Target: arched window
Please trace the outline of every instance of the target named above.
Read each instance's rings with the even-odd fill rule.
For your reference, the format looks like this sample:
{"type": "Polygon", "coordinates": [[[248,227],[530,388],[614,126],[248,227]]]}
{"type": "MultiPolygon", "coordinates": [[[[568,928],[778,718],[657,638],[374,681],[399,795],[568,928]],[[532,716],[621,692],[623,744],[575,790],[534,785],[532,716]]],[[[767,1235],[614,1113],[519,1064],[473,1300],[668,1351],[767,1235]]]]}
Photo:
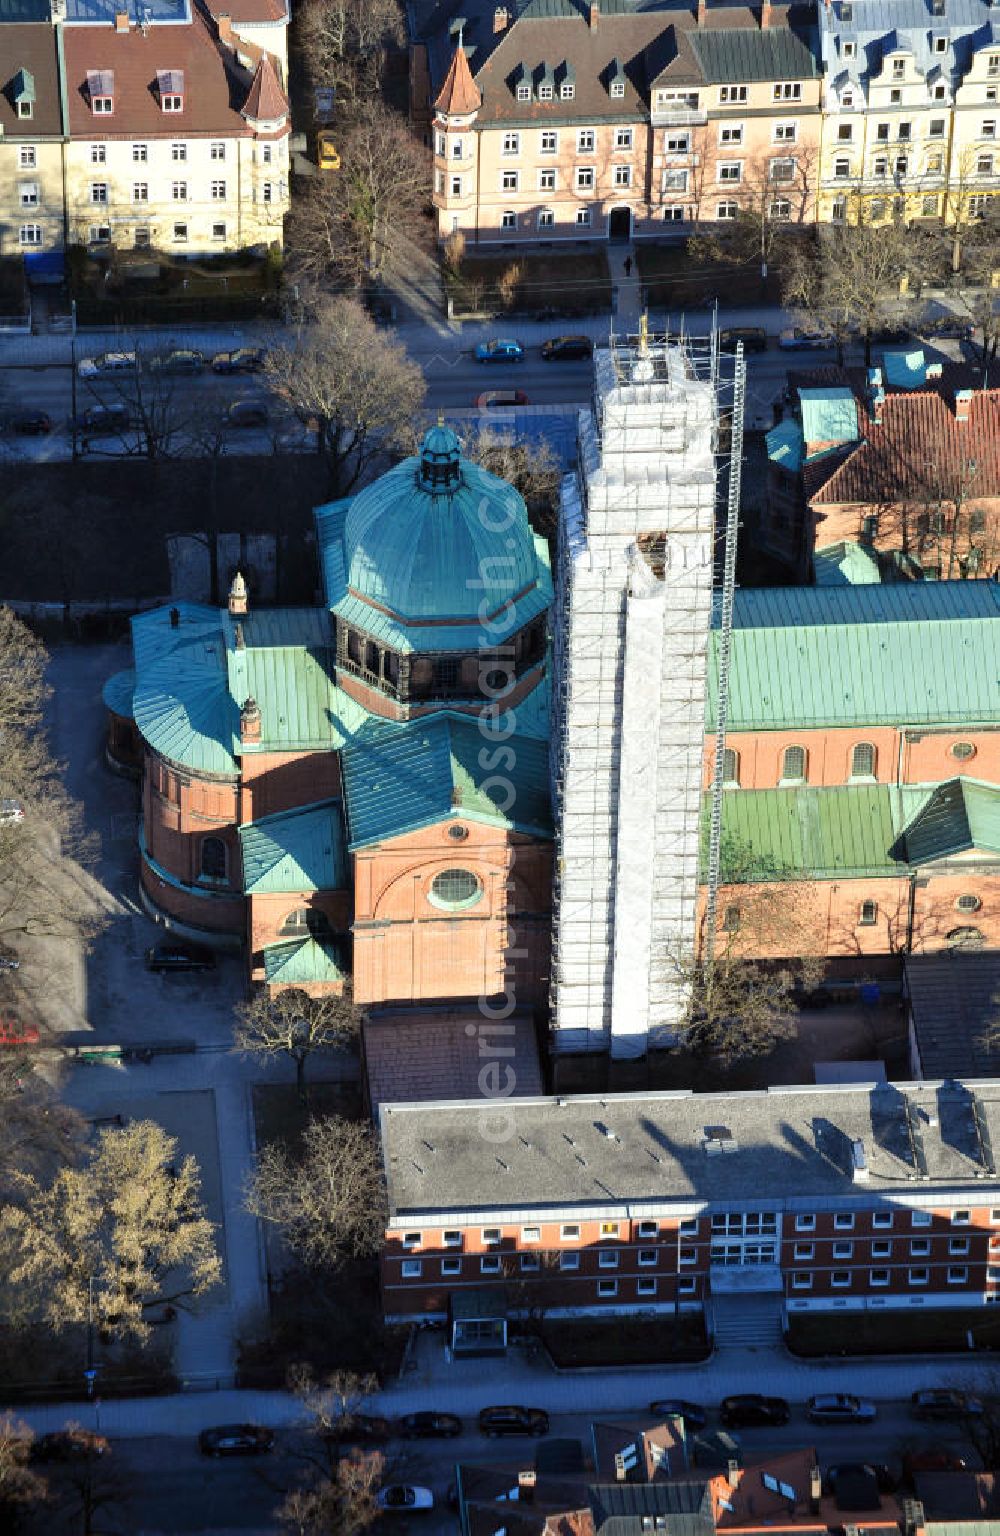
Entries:
{"type": "Polygon", "coordinates": [[[878,918],[878,905],[876,901],[869,899],[862,902],[859,918],[859,926],[876,926],[878,918]]]}
{"type": "Polygon", "coordinates": [[[947,943],[952,949],[979,950],[984,947],[985,939],[982,930],[973,926],[964,926],[951,930],[947,935],[947,943]]]}
{"type": "Polygon", "coordinates": [[[200,850],[200,879],[208,881],[225,881],[227,877],[227,848],[223,839],[213,836],[202,838],[200,850]]]}
{"type": "Polygon", "coordinates": [[[782,760],[781,781],[787,783],[803,782],[806,774],[806,750],[800,746],[789,746],[784,750],[782,760]]]}
{"type": "Polygon", "coordinates": [[[324,913],[315,909],[302,907],[295,909],[286,915],[279,930],[279,936],[294,938],[316,937],[325,935],[330,932],[328,919],[324,913]]]}
{"type": "Polygon", "coordinates": [[[874,744],[862,742],[855,745],[852,752],[851,767],[851,779],[866,778],[874,778],[876,758],[874,744]]]}
{"type": "Polygon", "coordinates": [[[738,754],[734,749],[726,748],[723,755],[723,783],[727,786],[739,786],[739,759],[738,754]]]}

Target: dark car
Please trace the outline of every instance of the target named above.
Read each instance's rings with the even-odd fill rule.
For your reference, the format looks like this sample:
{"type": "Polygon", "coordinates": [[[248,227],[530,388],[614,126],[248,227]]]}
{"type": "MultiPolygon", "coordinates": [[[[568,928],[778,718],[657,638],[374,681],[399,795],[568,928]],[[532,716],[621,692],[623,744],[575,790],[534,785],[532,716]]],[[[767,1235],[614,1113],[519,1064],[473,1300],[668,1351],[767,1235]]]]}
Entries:
{"type": "Polygon", "coordinates": [[[268,426],[269,416],[268,407],[263,401],[239,400],[232,403],[223,414],[222,423],[225,428],[248,429],[262,428],[268,426]]]}
{"type": "Polygon", "coordinates": [[[507,1405],[484,1408],[479,1415],[479,1428],[483,1434],[492,1437],[506,1435],[545,1435],[549,1429],[548,1413],[541,1409],[507,1405]]]}
{"type": "Polygon", "coordinates": [[[806,1413],[811,1422],[828,1424],[851,1423],[870,1423],[878,1416],[875,1404],[868,1400],[862,1399],[850,1394],[838,1393],[827,1393],[812,1396],[806,1403],[806,1413]]]}
{"type": "Polygon", "coordinates": [[[88,407],[74,423],[76,428],[93,436],[105,434],[115,434],[128,429],[130,422],[129,408],[125,404],[99,405],[88,407]]]}
{"type": "Polygon", "coordinates": [[[742,342],[745,353],[759,353],[767,351],[767,333],[763,327],[748,326],[723,328],[719,332],[719,346],[721,351],[735,354],[738,344],[742,342]]]}
{"type": "Polygon", "coordinates": [[[216,968],[216,959],[213,952],[200,946],[184,944],[162,944],[149,948],[146,953],[146,967],[153,971],[204,971],[216,968]]]}
{"type": "Polygon", "coordinates": [[[263,349],[241,348],[217,354],[213,359],[211,366],[213,371],[219,374],[253,374],[261,372],[265,368],[266,354],[263,349]]]}
{"type": "Polygon", "coordinates": [[[686,1434],[692,1434],[704,1429],[707,1423],[707,1412],[702,1406],[685,1400],[675,1399],[662,1399],[651,1402],[649,1406],[650,1413],[664,1418],[671,1417],[679,1417],[682,1421],[686,1434]]]}
{"type": "Polygon", "coordinates": [[[42,1462],[56,1461],[67,1462],[81,1461],[103,1456],[110,1451],[110,1445],[105,1437],[80,1428],[73,1428],[62,1431],[44,1434],[31,1445],[31,1459],[42,1462]]]}
{"type": "Polygon", "coordinates": [[[199,1448],[204,1455],[212,1456],[264,1454],[273,1447],[274,1434],[271,1429],[250,1423],[243,1423],[206,1428],[199,1434],[199,1448]]]}
{"type": "Polygon", "coordinates": [[[911,1483],[917,1474],[925,1472],[961,1472],[966,1470],[967,1462],[956,1453],[944,1448],[932,1447],[904,1452],[902,1460],[902,1469],[904,1480],[911,1483]]]}
{"type": "Polygon", "coordinates": [[[358,1443],[368,1441],[384,1441],[390,1438],[392,1431],[390,1421],[385,1417],[358,1413],[347,1415],[327,1431],[324,1438],[330,1441],[349,1443],[358,1443]]]}
{"type": "Polygon", "coordinates": [[[841,1463],[828,1468],[825,1477],[825,1483],[829,1492],[837,1497],[839,1488],[842,1494],[845,1489],[851,1489],[869,1481],[873,1484],[878,1493],[893,1493],[897,1487],[897,1481],[886,1463],[870,1462],[868,1463],[841,1463]]]}
{"type": "Polygon", "coordinates": [[[193,349],[177,349],[166,354],[155,357],[148,363],[151,371],[178,376],[200,374],[204,367],[205,358],[201,352],[193,349]]]}
{"type": "Polygon", "coordinates": [[[17,435],[45,435],[51,432],[53,424],[47,413],[41,410],[33,409],[25,409],[14,414],[10,419],[10,430],[17,435]]]}
{"type": "Polygon", "coordinates": [[[462,1421],[457,1415],[427,1411],[420,1411],[402,1417],[399,1422],[400,1432],[404,1438],[451,1438],[459,1436],[462,1432],[462,1421]]]}
{"type": "Polygon", "coordinates": [[[939,1388],[914,1391],[911,1397],[911,1413],[915,1418],[933,1421],[950,1421],[969,1416],[980,1416],[984,1409],[980,1400],[956,1389],[939,1388]]]}
{"type": "Polygon", "coordinates": [[[973,335],[973,325],[968,321],[954,315],[947,315],[931,321],[921,328],[923,334],[928,336],[947,339],[971,340],[973,335]]]}
{"type": "Polygon", "coordinates": [[[773,1426],[786,1424],[790,1418],[790,1407],[786,1399],[751,1393],[728,1396],[720,1405],[720,1416],[723,1424],[728,1427],[745,1426],[773,1426]]]}
{"type": "Polygon", "coordinates": [[[522,406],[530,404],[528,395],[523,390],[510,390],[499,389],[482,392],[476,397],[474,403],[477,408],[485,409],[522,406]]]}
{"type": "Polygon", "coordinates": [[[590,338],[582,335],[568,335],[548,339],[542,344],[541,355],[544,360],[568,360],[589,359],[593,353],[593,343],[590,338]]]}
{"type": "Polygon", "coordinates": [[[908,345],[913,343],[915,339],[913,331],[907,327],[900,325],[887,324],[874,329],[871,334],[871,340],[876,343],[884,345],[908,345]]]}

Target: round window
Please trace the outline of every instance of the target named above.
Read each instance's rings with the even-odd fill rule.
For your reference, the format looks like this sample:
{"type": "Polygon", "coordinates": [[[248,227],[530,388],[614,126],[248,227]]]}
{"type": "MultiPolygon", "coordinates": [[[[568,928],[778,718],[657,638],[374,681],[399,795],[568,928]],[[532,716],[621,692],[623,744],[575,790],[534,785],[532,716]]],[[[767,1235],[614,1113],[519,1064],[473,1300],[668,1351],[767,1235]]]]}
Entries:
{"type": "Polygon", "coordinates": [[[958,897],[955,904],[958,910],[965,913],[971,913],[977,911],[981,905],[980,899],[974,895],[970,894],[963,894],[958,897]]]}
{"type": "Polygon", "coordinates": [[[976,754],[976,749],[973,743],[966,741],[958,741],[953,744],[951,748],[951,755],[956,759],[960,761],[965,761],[971,759],[976,754]]]}
{"type": "Polygon", "coordinates": [[[448,829],[448,835],[450,839],[458,841],[465,840],[468,836],[468,830],[465,826],[458,824],[452,824],[448,829]]]}
{"type": "Polygon", "coordinates": [[[434,905],[451,910],[456,910],[468,908],[476,904],[482,896],[482,885],[478,877],[471,871],[460,869],[448,869],[437,875],[431,884],[430,899],[434,905]]]}

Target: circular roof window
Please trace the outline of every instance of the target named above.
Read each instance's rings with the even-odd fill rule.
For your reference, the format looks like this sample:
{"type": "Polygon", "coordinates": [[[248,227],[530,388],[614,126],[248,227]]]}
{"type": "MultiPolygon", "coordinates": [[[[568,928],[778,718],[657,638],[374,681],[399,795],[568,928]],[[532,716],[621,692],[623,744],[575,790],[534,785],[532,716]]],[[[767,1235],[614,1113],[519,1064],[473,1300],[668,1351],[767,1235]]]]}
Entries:
{"type": "Polygon", "coordinates": [[[469,835],[468,830],[465,826],[456,823],[449,826],[447,835],[453,840],[460,841],[465,840],[469,835]]]}
{"type": "Polygon", "coordinates": [[[965,761],[970,759],[976,755],[976,749],[973,743],[966,741],[958,741],[953,744],[951,748],[951,755],[956,759],[960,761],[965,761]]]}
{"type": "Polygon", "coordinates": [[[473,906],[481,899],[483,892],[482,884],[477,875],[468,870],[454,868],[443,871],[436,876],[432,882],[428,898],[434,905],[447,910],[462,910],[473,906]]]}
{"type": "Polygon", "coordinates": [[[972,894],[963,894],[958,897],[955,904],[957,909],[962,912],[969,913],[979,910],[981,903],[979,898],[972,894]]]}

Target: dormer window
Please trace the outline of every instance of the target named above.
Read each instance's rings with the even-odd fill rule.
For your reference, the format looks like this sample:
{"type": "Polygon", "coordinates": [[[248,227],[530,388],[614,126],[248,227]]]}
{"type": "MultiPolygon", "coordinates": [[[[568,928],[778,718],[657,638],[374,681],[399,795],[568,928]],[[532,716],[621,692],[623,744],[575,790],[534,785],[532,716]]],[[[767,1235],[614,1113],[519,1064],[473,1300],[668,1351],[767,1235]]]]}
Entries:
{"type": "Polygon", "coordinates": [[[87,91],[93,115],[111,115],[113,111],[114,85],[114,72],[109,70],[87,71],[87,91]]]}
{"type": "Polygon", "coordinates": [[[522,83],[517,86],[517,100],[521,102],[528,102],[531,98],[531,90],[529,85],[522,83]]]}
{"type": "Polygon", "coordinates": [[[553,85],[549,82],[543,82],[539,84],[538,93],[538,97],[540,101],[552,101],[554,96],[553,85]]]}
{"type": "Polygon", "coordinates": [[[20,68],[13,79],[11,92],[15,106],[17,117],[23,120],[31,119],[33,115],[33,109],[35,101],[35,84],[33,75],[26,69],[20,68]]]}
{"type": "Polygon", "coordinates": [[[183,110],[184,88],[184,71],[176,70],[157,71],[157,86],[162,112],[167,113],[178,113],[183,110]]]}
{"type": "Polygon", "coordinates": [[[623,81],[613,80],[610,86],[610,94],[612,98],[623,98],[625,94],[625,86],[623,81]]]}
{"type": "Polygon", "coordinates": [[[575,94],[575,87],[573,83],[565,80],[560,87],[560,99],[565,100],[572,100],[575,94]]]}
{"type": "Polygon", "coordinates": [[[612,61],[607,77],[608,90],[611,98],[619,99],[624,98],[626,79],[619,57],[615,57],[612,61]]]}
{"type": "Polygon", "coordinates": [[[575,95],[575,75],[572,67],[568,62],[564,62],[555,73],[559,86],[559,99],[564,100],[572,100],[575,95]]]}

